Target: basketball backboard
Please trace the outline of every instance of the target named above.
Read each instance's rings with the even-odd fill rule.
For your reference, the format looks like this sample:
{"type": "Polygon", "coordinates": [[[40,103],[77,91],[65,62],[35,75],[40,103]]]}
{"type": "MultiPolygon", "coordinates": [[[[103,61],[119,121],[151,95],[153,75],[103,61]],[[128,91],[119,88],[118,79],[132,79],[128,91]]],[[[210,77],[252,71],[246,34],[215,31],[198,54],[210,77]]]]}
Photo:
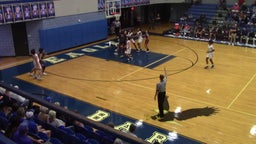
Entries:
{"type": "Polygon", "coordinates": [[[105,3],[105,12],[106,18],[112,18],[116,17],[114,18],[119,19],[121,15],[121,0],[106,0],[105,3]]]}

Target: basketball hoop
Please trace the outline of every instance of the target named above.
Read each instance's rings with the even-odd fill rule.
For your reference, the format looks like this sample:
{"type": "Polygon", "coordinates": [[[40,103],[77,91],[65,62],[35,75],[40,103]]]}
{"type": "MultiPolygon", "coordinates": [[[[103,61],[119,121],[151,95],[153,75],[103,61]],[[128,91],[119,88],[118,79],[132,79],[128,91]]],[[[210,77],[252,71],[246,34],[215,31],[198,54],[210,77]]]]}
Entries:
{"type": "Polygon", "coordinates": [[[120,16],[119,13],[117,14],[115,14],[115,19],[119,21],[120,20],[120,16]]]}
{"type": "Polygon", "coordinates": [[[121,0],[106,0],[105,3],[105,12],[106,18],[116,18],[118,20],[120,19],[121,13],[121,0]]]}

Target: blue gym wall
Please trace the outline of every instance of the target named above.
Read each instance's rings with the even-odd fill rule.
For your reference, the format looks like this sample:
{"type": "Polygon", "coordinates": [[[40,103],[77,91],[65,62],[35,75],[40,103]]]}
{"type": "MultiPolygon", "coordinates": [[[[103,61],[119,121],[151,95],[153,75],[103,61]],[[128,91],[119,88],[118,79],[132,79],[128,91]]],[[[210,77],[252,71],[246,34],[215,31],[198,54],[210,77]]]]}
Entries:
{"type": "MultiPolygon", "coordinates": [[[[75,15],[65,16],[48,19],[33,21],[26,22],[27,35],[29,51],[32,49],[38,50],[40,46],[46,49],[47,53],[50,53],[66,49],[72,47],[84,44],[103,39],[107,38],[107,21],[103,12],[93,12],[91,13],[87,13],[75,15]]],[[[9,25],[4,25],[0,26],[0,56],[15,56],[15,51],[13,43],[12,32],[10,23],[9,25]]]]}
{"type": "Polygon", "coordinates": [[[49,53],[50,53],[63,50],[69,48],[92,42],[95,41],[107,38],[108,33],[107,32],[107,21],[103,13],[99,13],[98,12],[94,13],[91,13],[75,15],[71,16],[59,17],[54,19],[50,19],[46,21],[43,21],[43,26],[39,31],[40,43],[40,47],[42,47],[49,53]]]}
{"type": "Polygon", "coordinates": [[[14,56],[15,51],[14,48],[13,40],[12,36],[11,25],[2,25],[4,26],[0,26],[0,56],[14,56]]]}

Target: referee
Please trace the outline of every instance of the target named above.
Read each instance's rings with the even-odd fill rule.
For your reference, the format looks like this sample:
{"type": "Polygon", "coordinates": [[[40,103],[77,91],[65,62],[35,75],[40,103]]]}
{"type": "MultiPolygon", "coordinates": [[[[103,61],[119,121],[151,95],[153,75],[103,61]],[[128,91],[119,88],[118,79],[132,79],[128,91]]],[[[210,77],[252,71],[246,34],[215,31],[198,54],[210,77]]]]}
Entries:
{"type": "Polygon", "coordinates": [[[164,110],[163,106],[166,95],[166,88],[167,76],[166,69],[164,69],[165,71],[165,75],[161,74],[160,73],[159,79],[160,77],[160,82],[156,84],[156,92],[154,98],[155,101],[157,97],[158,102],[158,106],[159,112],[158,116],[161,118],[165,117],[164,116],[164,110]]]}

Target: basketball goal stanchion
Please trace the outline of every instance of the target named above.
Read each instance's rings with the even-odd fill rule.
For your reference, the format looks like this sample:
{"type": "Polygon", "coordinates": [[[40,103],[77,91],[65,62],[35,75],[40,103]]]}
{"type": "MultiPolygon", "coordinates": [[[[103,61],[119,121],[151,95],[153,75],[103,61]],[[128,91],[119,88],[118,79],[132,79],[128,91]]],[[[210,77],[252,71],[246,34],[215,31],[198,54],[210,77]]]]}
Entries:
{"type": "Polygon", "coordinates": [[[114,19],[119,20],[121,15],[121,0],[106,0],[105,3],[105,14],[107,19],[112,18],[116,18],[114,19]]]}

